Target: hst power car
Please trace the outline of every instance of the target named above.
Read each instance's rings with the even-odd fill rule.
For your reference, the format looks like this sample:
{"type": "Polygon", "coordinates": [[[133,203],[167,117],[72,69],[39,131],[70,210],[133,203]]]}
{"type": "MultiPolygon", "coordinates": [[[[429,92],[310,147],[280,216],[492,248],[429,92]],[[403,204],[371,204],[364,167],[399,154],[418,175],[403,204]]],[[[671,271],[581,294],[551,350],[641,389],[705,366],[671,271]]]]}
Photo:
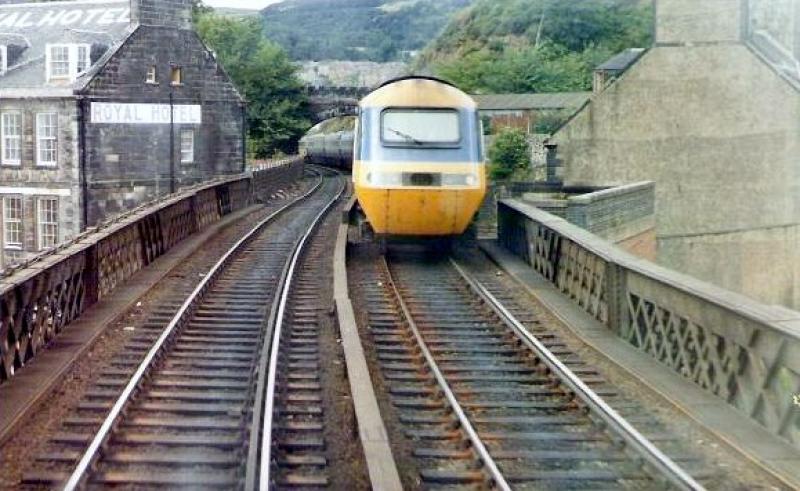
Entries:
{"type": "MultiPolygon", "coordinates": [[[[358,201],[375,233],[381,236],[404,236],[435,237],[459,235],[465,231],[483,200],[486,190],[486,171],[483,154],[481,126],[476,104],[468,95],[447,82],[429,77],[410,76],[387,82],[360,101],[359,112],[353,137],[352,177],[358,201]]],[[[349,138],[348,131],[339,135],[307,140],[303,143],[310,159],[321,163],[338,159],[349,138]]]]}

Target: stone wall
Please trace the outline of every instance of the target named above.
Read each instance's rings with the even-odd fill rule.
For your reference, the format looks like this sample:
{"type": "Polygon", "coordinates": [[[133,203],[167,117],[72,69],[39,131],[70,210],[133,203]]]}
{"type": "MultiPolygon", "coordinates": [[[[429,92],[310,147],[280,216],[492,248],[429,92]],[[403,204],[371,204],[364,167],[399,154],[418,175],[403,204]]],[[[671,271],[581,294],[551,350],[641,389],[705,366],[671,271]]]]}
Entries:
{"type": "Polygon", "coordinates": [[[117,213],[133,205],[171,191],[173,171],[176,188],[221,175],[237,173],[243,170],[244,160],[243,137],[243,104],[230,80],[193,31],[151,26],[140,26],[105,65],[87,89],[84,111],[88,113],[91,102],[128,102],[202,106],[202,125],[164,124],[87,124],[86,141],[89,188],[89,225],[106,215],[117,213]],[[185,128],[195,130],[194,163],[185,164],[180,163],[180,131],[185,128]],[[177,86],[170,82],[170,71],[174,65],[183,69],[183,82],[177,86]],[[146,70],[151,66],[157,66],[157,84],[145,83],[146,70]]]}
{"type": "Polygon", "coordinates": [[[620,79],[594,98],[591,103],[553,138],[564,164],[565,183],[603,185],[650,180],[656,181],[656,213],[659,263],[766,302],[800,308],[800,250],[798,240],[800,217],[800,94],[796,89],[737,38],[741,1],[659,0],[658,42],[620,79]]]}
{"type": "MultiPolygon", "coordinates": [[[[0,247],[0,266],[23,259],[40,248],[38,237],[37,199],[58,197],[59,226],[58,231],[59,241],[67,240],[79,232],[81,225],[77,129],[78,121],[75,101],[71,99],[51,98],[28,98],[24,99],[7,99],[3,101],[2,112],[20,112],[22,121],[21,156],[19,165],[0,164],[0,200],[4,196],[22,197],[22,210],[23,248],[18,250],[0,247]],[[51,168],[37,165],[36,152],[36,117],[37,113],[58,113],[57,164],[51,168]]],[[[3,230],[2,202],[0,202],[0,231],[3,230]]]]}
{"type": "Polygon", "coordinates": [[[656,257],[655,222],[655,186],[653,182],[642,182],[569,196],[549,193],[524,193],[521,200],[534,205],[538,209],[564,219],[614,244],[620,245],[624,249],[641,257],[651,259],[656,257]]]}

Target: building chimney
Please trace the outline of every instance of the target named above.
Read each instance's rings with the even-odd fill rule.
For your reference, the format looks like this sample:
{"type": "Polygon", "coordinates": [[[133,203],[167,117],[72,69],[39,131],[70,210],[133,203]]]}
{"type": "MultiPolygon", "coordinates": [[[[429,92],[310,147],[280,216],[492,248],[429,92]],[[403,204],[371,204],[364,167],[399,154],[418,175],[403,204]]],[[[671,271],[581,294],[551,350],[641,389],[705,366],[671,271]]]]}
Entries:
{"type": "Polygon", "coordinates": [[[188,30],[192,29],[192,0],[130,0],[131,12],[131,23],[136,24],[150,26],[172,27],[172,28],[188,30]]]}
{"type": "Polygon", "coordinates": [[[655,0],[656,14],[656,45],[683,45],[701,43],[738,42],[744,39],[745,2],[741,0],[655,0]]]}

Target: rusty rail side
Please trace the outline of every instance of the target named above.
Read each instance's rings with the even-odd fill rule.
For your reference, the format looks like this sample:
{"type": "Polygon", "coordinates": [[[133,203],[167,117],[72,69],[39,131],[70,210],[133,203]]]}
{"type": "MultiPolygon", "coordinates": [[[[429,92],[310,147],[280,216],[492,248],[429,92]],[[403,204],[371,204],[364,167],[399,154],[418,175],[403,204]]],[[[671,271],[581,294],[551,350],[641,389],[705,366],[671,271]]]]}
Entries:
{"type": "Polygon", "coordinates": [[[303,159],[295,159],[281,166],[267,168],[202,184],[136,208],[90,229],[74,239],[27,261],[19,267],[9,269],[5,277],[0,277],[0,384],[5,383],[85,310],[187,237],[218,221],[224,216],[266,198],[303,174],[303,159]]]}

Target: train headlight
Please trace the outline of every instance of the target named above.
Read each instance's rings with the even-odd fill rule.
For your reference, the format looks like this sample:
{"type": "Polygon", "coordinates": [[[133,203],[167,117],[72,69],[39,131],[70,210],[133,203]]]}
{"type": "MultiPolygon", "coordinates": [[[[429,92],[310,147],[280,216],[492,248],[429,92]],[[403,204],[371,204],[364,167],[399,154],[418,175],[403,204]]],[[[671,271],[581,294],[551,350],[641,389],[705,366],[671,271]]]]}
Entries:
{"type": "Polygon", "coordinates": [[[475,185],[477,182],[476,176],[472,175],[467,175],[465,180],[466,184],[466,185],[471,186],[475,185]]]}

